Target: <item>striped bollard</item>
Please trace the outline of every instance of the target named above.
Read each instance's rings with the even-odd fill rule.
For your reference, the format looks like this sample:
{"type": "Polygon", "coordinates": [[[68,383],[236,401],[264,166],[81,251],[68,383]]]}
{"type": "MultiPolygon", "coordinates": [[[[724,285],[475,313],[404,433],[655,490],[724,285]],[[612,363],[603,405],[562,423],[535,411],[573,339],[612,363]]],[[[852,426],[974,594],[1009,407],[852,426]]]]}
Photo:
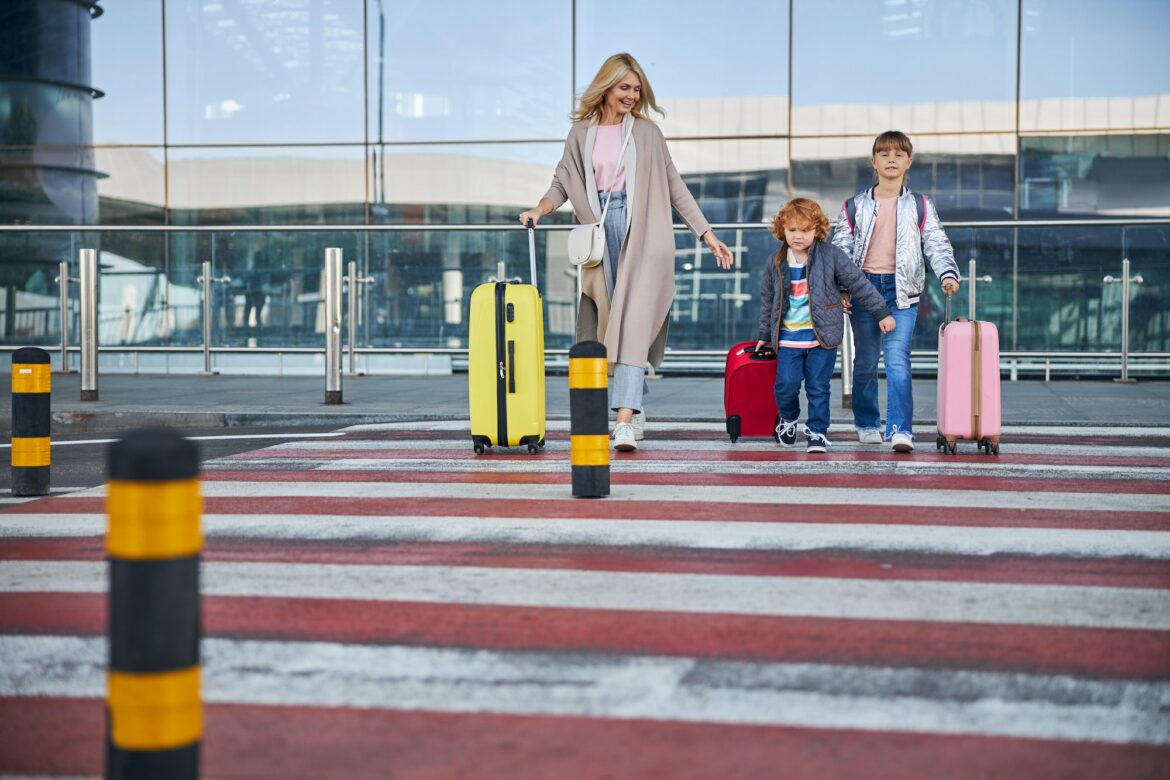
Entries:
{"type": "Polygon", "coordinates": [[[50,396],[51,378],[49,353],[42,349],[33,347],[17,349],[12,355],[11,398],[12,428],[11,451],[11,495],[16,496],[41,496],[50,493],[50,396]]]}
{"type": "Polygon", "coordinates": [[[572,495],[576,497],[604,497],[610,494],[610,475],[608,415],[608,374],[606,346],[596,341],[584,341],[576,344],[570,350],[569,371],[571,439],[572,495]]]}
{"type": "Polygon", "coordinates": [[[195,444],[167,429],[133,431],[109,447],[108,468],[109,645],[106,778],[170,778],[192,780],[198,776],[200,742],[202,734],[199,569],[202,540],[198,450],[195,444]]]}

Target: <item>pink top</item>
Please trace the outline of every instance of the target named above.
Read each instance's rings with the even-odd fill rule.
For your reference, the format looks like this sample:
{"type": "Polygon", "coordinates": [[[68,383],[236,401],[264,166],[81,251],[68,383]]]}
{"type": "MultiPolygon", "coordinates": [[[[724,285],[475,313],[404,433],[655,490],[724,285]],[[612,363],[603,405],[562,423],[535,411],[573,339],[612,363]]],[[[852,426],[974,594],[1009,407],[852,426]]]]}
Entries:
{"type": "Polygon", "coordinates": [[[879,198],[876,219],[867,251],[861,268],[863,272],[877,274],[895,274],[897,203],[897,196],[889,198],[879,198]]]}
{"type": "Polygon", "coordinates": [[[625,189],[625,166],[615,175],[615,166],[622,144],[623,137],[621,124],[615,125],[598,125],[592,156],[592,162],[595,179],[599,192],[619,191],[625,189]]]}

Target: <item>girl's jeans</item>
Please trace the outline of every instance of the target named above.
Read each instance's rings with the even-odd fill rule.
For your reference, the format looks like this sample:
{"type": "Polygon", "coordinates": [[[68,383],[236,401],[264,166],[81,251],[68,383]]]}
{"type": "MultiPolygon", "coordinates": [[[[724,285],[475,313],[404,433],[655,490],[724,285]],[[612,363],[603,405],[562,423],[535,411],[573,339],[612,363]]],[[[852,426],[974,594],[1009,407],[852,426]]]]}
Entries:
{"type": "Polygon", "coordinates": [[[818,346],[809,349],[782,347],[778,350],[777,376],[774,390],[781,419],[785,421],[797,421],[800,415],[799,391],[803,380],[808,401],[807,427],[814,433],[827,434],[830,422],[830,386],[837,353],[837,348],[829,349],[818,346]]]}
{"type": "Polygon", "coordinates": [[[912,435],[913,397],[910,358],[910,345],[917,317],[917,304],[903,310],[896,307],[896,283],[894,274],[865,274],[884,299],[896,323],[895,331],[883,335],[871,313],[855,303],[850,316],[856,350],[852,391],[854,423],[858,429],[882,429],[878,404],[878,384],[877,371],[879,355],[884,354],[887,382],[887,400],[885,438],[889,439],[895,430],[912,435]]]}

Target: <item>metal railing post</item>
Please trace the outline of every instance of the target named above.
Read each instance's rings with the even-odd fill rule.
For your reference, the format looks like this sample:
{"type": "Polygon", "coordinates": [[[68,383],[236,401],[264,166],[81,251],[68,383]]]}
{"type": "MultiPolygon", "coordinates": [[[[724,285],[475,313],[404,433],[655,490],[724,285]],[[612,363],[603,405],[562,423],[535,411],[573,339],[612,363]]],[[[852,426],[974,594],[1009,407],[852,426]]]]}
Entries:
{"type": "Polygon", "coordinates": [[[848,314],[844,314],[844,326],[840,352],[842,363],[841,375],[842,387],[842,409],[852,409],[852,402],[853,361],[854,357],[853,337],[850,318],[848,314]]]}
{"type": "Polygon", "coordinates": [[[968,286],[968,319],[972,321],[976,320],[976,282],[991,283],[993,278],[989,275],[985,275],[981,277],[976,277],[976,261],[973,256],[969,261],[968,286]]]}
{"type": "Polygon", "coordinates": [[[69,261],[60,261],[59,266],[59,274],[55,280],[59,285],[59,297],[61,341],[61,346],[59,372],[64,374],[75,373],[69,369],[69,357],[68,353],[70,320],[69,303],[69,285],[77,280],[71,278],[69,274],[69,261]]]}
{"type": "Polygon", "coordinates": [[[348,273],[346,279],[348,290],[348,375],[357,376],[356,357],[357,323],[359,308],[358,304],[362,294],[363,286],[375,282],[372,276],[357,277],[357,261],[349,261],[348,266],[348,273]]]}
{"type": "Polygon", "coordinates": [[[332,405],[342,403],[341,353],[341,297],[342,275],[342,250],[338,248],[326,248],[325,253],[324,294],[325,302],[325,332],[326,350],[325,371],[326,375],[325,404],[332,405]]]}
{"type": "Polygon", "coordinates": [[[97,251],[93,249],[80,249],[80,306],[81,328],[80,338],[81,358],[81,378],[80,401],[85,402],[99,400],[98,386],[97,299],[98,275],[97,251]]]}
{"type": "Polygon", "coordinates": [[[229,276],[217,277],[211,277],[211,261],[202,261],[202,274],[196,278],[196,282],[201,284],[203,301],[202,310],[202,328],[204,367],[202,373],[206,375],[214,374],[212,363],[211,347],[212,333],[212,283],[227,284],[231,281],[229,276]]]}
{"type": "Polygon", "coordinates": [[[1113,381],[1123,383],[1132,383],[1136,381],[1128,376],[1129,330],[1129,314],[1130,284],[1142,284],[1144,280],[1141,275],[1130,276],[1130,261],[1127,257],[1122,259],[1122,275],[1120,279],[1108,275],[1103,278],[1104,284],[1121,284],[1121,376],[1113,381]]]}

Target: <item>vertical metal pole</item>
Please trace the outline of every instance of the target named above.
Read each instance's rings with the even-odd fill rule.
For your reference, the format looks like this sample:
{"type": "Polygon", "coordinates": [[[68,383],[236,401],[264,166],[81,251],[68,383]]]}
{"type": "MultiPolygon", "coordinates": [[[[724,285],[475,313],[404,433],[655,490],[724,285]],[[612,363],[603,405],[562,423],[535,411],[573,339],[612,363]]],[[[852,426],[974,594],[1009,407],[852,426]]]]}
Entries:
{"type": "Polygon", "coordinates": [[[60,322],[61,338],[60,369],[61,373],[69,373],[69,358],[68,354],[69,336],[69,285],[71,281],[69,274],[69,261],[60,261],[59,266],[59,273],[58,278],[59,288],[60,322]]]}
{"type": "Polygon", "coordinates": [[[976,320],[976,292],[975,288],[976,272],[976,260],[973,256],[969,261],[969,269],[967,282],[968,284],[968,319],[972,321],[976,320]]]}
{"type": "Polygon", "coordinates": [[[326,377],[325,404],[342,404],[341,354],[341,296],[342,274],[342,250],[338,248],[326,248],[324,293],[325,303],[326,377]]]}
{"type": "Polygon", "coordinates": [[[356,331],[358,291],[357,274],[357,261],[349,261],[348,266],[348,365],[348,372],[351,376],[356,374],[356,331]]]}
{"type": "Polygon", "coordinates": [[[850,319],[848,314],[844,314],[844,329],[840,352],[842,363],[841,375],[842,383],[842,409],[852,409],[852,391],[854,350],[853,343],[853,337],[850,319]]]}
{"type": "Polygon", "coordinates": [[[1119,381],[1128,383],[1130,381],[1128,375],[1129,329],[1130,268],[1130,262],[1128,258],[1124,258],[1122,264],[1121,291],[1122,295],[1121,308],[1121,375],[1119,381]]]}
{"type": "Polygon", "coordinates": [[[211,261],[203,261],[201,277],[203,302],[202,311],[202,329],[203,357],[204,363],[203,374],[212,374],[212,368],[210,347],[212,326],[212,296],[211,261]]]}
{"type": "Polygon", "coordinates": [[[98,386],[97,317],[97,291],[98,277],[97,252],[93,249],[80,249],[80,304],[81,326],[80,342],[81,352],[81,381],[80,400],[83,402],[99,400],[98,386]]]}
{"type": "Polygon", "coordinates": [[[1121,284],[1121,376],[1113,381],[1123,383],[1131,383],[1136,381],[1128,377],[1129,329],[1129,310],[1130,284],[1143,284],[1143,279],[1140,275],[1130,276],[1130,262],[1128,258],[1123,258],[1122,265],[1122,277],[1118,279],[1110,275],[1104,277],[1103,283],[1107,285],[1116,284],[1121,284]]]}

